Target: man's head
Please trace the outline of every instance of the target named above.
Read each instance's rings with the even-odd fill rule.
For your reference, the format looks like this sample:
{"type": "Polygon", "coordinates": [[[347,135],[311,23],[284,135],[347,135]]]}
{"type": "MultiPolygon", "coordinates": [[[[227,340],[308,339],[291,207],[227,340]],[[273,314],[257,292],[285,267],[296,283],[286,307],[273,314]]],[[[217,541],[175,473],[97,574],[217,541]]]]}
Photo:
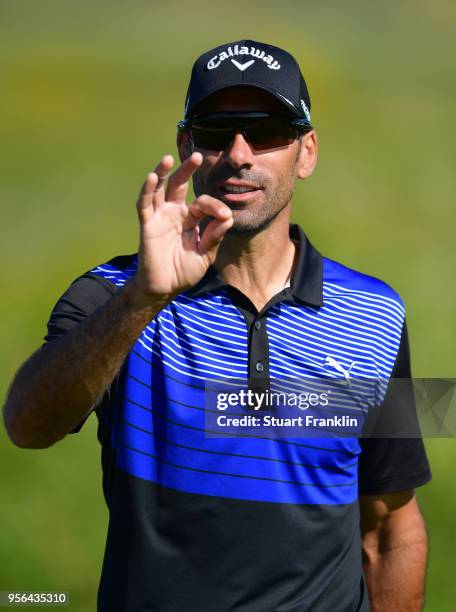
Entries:
{"type": "Polygon", "coordinates": [[[230,233],[247,234],[256,233],[271,223],[281,210],[290,205],[296,178],[304,179],[312,173],[317,157],[317,144],[316,135],[310,123],[310,101],[303,77],[295,60],[286,52],[278,48],[251,41],[239,41],[213,50],[203,55],[195,62],[187,96],[184,127],[178,134],[178,147],[181,161],[197,150],[203,154],[203,163],[194,176],[193,183],[196,196],[207,193],[225,202],[233,211],[234,223],[230,233]]]}

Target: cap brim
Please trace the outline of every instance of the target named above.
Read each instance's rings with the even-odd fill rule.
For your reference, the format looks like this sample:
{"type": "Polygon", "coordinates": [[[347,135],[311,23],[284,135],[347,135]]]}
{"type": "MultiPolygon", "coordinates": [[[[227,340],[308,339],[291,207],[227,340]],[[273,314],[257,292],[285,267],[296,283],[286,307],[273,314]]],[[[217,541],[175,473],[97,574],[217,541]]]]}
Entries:
{"type": "Polygon", "coordinates": [[[276,90],[263,84],[250,82],[244,82],[228,85],[220,85],[213,88],[208,91],[202,96],[193,102],[192,106],[187,109],[186,117],[189,117],[194,111],[196,107],[214,93],[225,89],[229,89],[246,86],[254,87],[267,92],[274,96],[286,108],[296,116],[302,118],[306,118],[303,112],[290,101],[276,90]]]}

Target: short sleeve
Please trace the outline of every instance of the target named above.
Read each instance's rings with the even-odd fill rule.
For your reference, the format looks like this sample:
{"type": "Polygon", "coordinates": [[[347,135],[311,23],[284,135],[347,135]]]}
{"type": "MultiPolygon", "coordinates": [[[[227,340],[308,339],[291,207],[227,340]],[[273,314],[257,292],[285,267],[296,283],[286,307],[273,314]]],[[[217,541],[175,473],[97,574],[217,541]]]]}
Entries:
{"type": "Polygon", "coordinates": [[[361,449],[358,478],[360,494],[379,495],[413,488],[426,484],[431,478],[431,472],[419,426],[411,376],[410,355],[406,322],[404,321],[400,344],[392,374],[382,405],[378,407],[378,418],[368,436],[360,439],[361,449]],[[413,437],[381,437],[381,432],[390,431],[393,426],[399,436],[406,426],[407,432],[414,431],[413,437]],[[392,384],[391,380],[396,378],[409,379],[408,383],[397,385],[392,384]]]}
{"type": "MultiPolygon", "coordinates": [[[[116,291],[117,287],[102,277],[87,273],[74,280],[53,307],[47,326],[47,333],[44,339],[44,343],[50,342],[60,337],[105,303],[116,291]]],[[[110,400],[117,384],[117,376],[91,409],[98,411],[110,400]]],[[[90,414],[90,413],[73,429],[69,433],[78,433],[90,414]]]]}

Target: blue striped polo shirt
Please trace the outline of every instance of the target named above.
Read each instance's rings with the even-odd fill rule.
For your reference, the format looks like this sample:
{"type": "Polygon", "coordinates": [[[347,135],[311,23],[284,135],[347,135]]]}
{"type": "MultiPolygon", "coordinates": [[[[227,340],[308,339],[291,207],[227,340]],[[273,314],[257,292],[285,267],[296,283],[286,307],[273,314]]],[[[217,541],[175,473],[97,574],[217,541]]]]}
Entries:
{"type": "MultiPolygon", "coordinates": [[[[180,294],[150,321],[133,345],[112,384],[94,410],[99,418],[98,437],[102,446],[103,488],[110,515],[104,561],[98,596],[98,611],[222,612],[312,612],[370,610],[370,605],[362,569],[358,498],[360,494],[379,494],[420,486],[431,478],[422,439],[361,439],[355,436],[268,436],[255,433],[243,436],[206,435],[207,384],[217,380],[244,379],[254,388],[266,389],[272,381],[316,378],[333,382],[347,377],[383,380],[411,376],[404,306],[398,294],[385,283],[320,255],[298,225],[291,225],[289,234],[299,247],[298,258],[290,283],[259,311],[241,291],[226,284],[213,266],[195,287],[180,294]]],[[[47,342],[60,335],[119,291],[137,271],[137,254],[117,257],[93,268],[75,280],[55,306],[48,324],[47,342]]],[[[386,388],[376,399],[383,411],[395,410],[386,388]]],[[[410,396],[410,412],[414,417],[414,402],[410,396]]],[[[352,409],[368,411],[368,405],[352,409]]]]}

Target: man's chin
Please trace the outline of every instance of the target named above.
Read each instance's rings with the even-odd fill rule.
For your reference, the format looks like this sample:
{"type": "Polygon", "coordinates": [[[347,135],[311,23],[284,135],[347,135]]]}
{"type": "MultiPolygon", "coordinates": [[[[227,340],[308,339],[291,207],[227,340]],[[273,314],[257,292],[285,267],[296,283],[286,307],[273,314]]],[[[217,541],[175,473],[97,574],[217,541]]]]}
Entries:
{"type": "Polygon", "coordinates": [[[242,236],[246,237],[255,235],[268,227],[274,219],[276,215],[262,219],[243,219],[242,214],[237,214],[237,211],[233,210],[233,224],[227,233],[231,235],[242,236]]]}

